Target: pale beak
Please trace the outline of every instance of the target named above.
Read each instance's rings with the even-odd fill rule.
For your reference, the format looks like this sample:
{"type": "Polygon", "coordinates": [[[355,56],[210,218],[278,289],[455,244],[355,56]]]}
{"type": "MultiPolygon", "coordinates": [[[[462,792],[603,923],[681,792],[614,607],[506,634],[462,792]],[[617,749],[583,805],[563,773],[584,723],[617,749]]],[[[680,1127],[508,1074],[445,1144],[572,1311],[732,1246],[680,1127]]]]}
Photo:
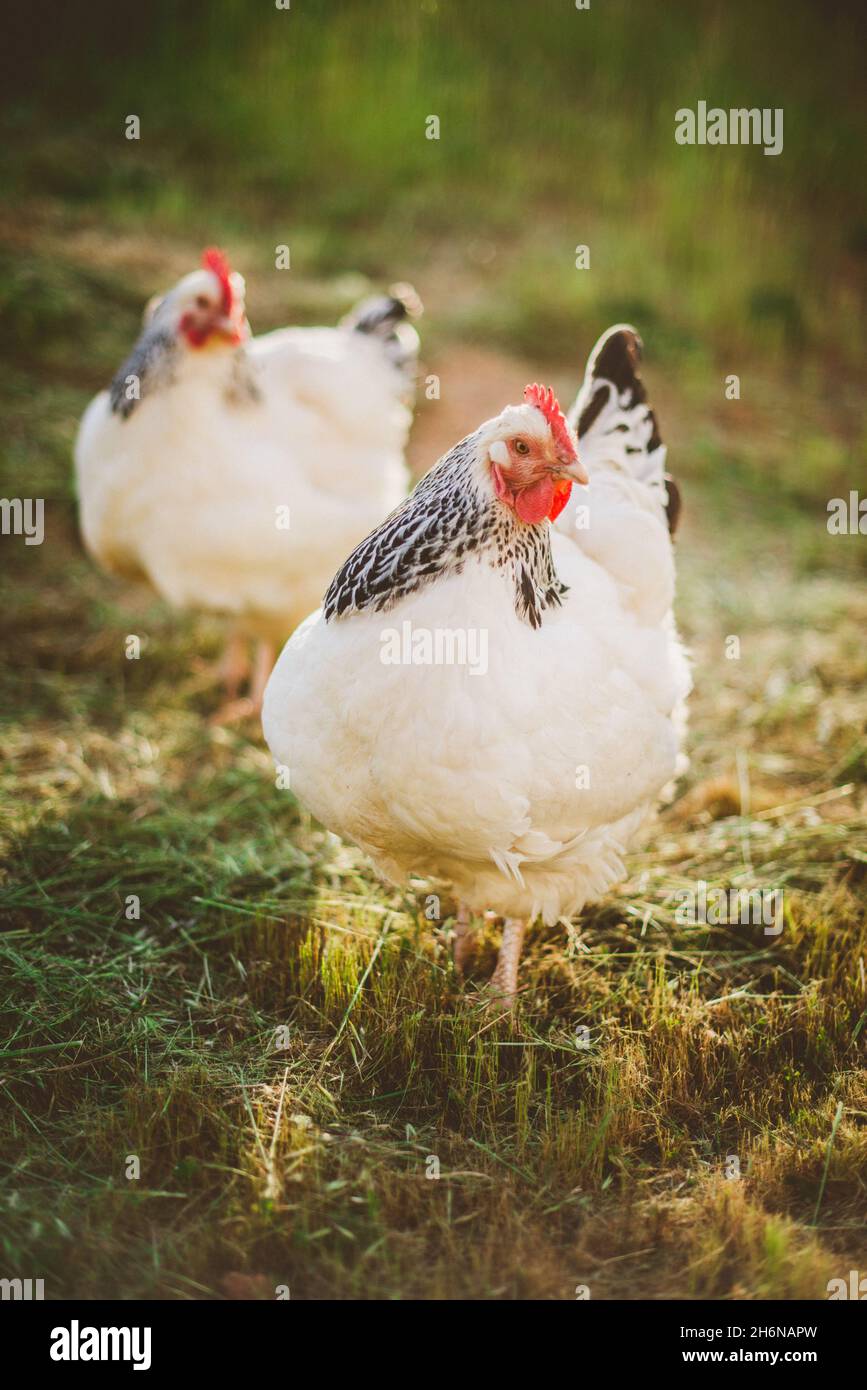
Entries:
{"type": "Polygon", "coordinates": [[[584,485],[588,484],[590,480],[589,475],[580,460],[577,458],[567,464],[559,463],[556,472],[558,476],[562,477],[574,482],[584,485]]]}
{"type": "Polygon", "coordinates": [[[244,314],[233,313],[229,315],[222,315],[216,320],[215,330],[224,337],[234,342],[240,342],[249,336],[249,328],[244,314]]]}

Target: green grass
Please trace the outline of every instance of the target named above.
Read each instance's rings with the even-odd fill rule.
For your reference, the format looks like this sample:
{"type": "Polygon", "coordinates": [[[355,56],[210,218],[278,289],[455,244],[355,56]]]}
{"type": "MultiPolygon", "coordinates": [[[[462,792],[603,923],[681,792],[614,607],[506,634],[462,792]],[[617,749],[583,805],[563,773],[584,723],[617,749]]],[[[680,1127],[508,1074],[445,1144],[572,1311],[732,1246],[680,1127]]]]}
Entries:
{"type": "Polygon", "coordinates": [[[3,496],[45,496],[48,538],[41,548],[3,537],[0,811],[5,932],[0,940],[0,1275],[45,1278],[48,1296],[270,1297],[285,1283],[294,1297],[571,1298],[582,1283],[597,1297],[824,1297],[827,1280],[865,1266],[867,873],[864,537],[828,537],[825,504],[856,486],[867,430],[859,381],[865,212],[851,177],[860,52],[845,24],[804,4],[737,16],[729,7],[517,7],[508,15],[447,5],[301,6],[249,22],[249,9],[225,3],[133,15],[128,28],[91,22],[85,67],[67,61],[78,10],[64,6],[5,91],[0,271],[3,496]],[[169,613],[152,595],[105,580],[79,549],[69,455],[77,417],[134,337],[143,300],[188,268],[209,241],[223,241],[248,277],[253,326],[334,319],[368,283],[411,278],[423,295],[425,369],[442,375],[443,400],[421,406],[412,445],[417,469],[543,370],[569,395],[590,342],[610,319],[634,317],[646,337],[649,382],[686,500],[678,611],[696,663],[687,775],[625,885],[565,929],[531,932],[515,1021],[491,1021],[473,994],[493,964],[497,931],[486,926],[471,980],[461,987],[450,964],[448,901],[433,925],[422,916],[424,895],[383,890],[360,855],[324,832],[280,790],[257,732],[211,729],[219,624],[169,613]],[[672,142],[673,109],[700,99],[786,106],[786,153],[774,162],[754,150],[683,151],[672,142]],[[704,878],[710,885],[785,888],[787,921],[779,939],[751,927],[684,928],[674,919],[675,892],[704,878]],[[123,114],[141,108],[145,138],[135,147],[119,137],[123,114]],[[273,271],[273,245],[290,241],[290,276],[273,271]],[[444,120],[439,144],[421,137],[428,111],[444,120]],[[146,638],[140,662],[123,657],[129,631],[146,638]],[[573,269],[576,243],[591,244],[591,271],[573,269]],[[724,377],[740,374],[741,400],[725,400],[724,377]],[[728,1154],[740,1158],[741,1179],[724,1178],[728,1154]]]}

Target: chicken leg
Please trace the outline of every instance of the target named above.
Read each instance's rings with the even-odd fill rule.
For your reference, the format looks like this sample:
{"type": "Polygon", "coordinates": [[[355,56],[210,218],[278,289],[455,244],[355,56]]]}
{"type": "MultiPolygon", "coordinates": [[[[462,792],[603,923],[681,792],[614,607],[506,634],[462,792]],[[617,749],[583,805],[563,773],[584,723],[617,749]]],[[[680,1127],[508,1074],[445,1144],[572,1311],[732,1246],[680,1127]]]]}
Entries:
{"type": "Polygon", "coordinates": [[[261,638],[256,645],[250,676],[248,697],[230,698],[212,718],[211,723],[217,726],[239,722],[246,718],[261,715],[265,687],[274,664],[275,654],[274,643],[261,638]]]}
{"type": "Polygon", "coordinates": [[[229,702],[237,701],[241,686],[249,675],[250,665],[246,638],[241,628],[235,627],[229,634],[218,669],[229,702]]]}
{"type": "Polygon", "coordinates": [[[261,714],[265,688],[274,665],[276,655],[274,642],[260,638],[256,646],[250,683],[250,698],[254,711],[257,715],[261,714]]]}
{"type": "Polygon", "coordinates": [[[487,988],[498,1002],[502,1002],[510,1008],[514,1005],[517,993],[518,969],[526,926],[524,919],[506,918],[504,924],[501,944],[497,965],[487,988]]]}
{"type": "Polygon", "coordinates": [[[455,923],[453,944],[452,949],[455,968],[459,975],[463,975],[466,966],[474,952],[475,942],[475,932],[470,911],[466,905],[461,903],[458,907],[455,923]]]}

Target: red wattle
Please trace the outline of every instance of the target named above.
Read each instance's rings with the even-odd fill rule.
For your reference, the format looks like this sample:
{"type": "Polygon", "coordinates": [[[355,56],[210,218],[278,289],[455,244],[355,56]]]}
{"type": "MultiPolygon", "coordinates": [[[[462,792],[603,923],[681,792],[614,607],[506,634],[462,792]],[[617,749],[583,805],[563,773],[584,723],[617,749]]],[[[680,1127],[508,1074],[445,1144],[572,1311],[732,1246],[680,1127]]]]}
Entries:
{"type": "Polygon", "coordinates": [[[571,495],[572,483],[568,480],[559,480],[555,489],[555,493],[548,516],[551,522],[555,521],[566,505],[571,495]]]}
{"type": "Polygon", "coordinates": [[[190,345],[197,348],[203,346],[210,334],[210,329],[197,327],[192,315],[188,313],[182,316],[179,326],[180,331],[184,333],[190,345]]]}
{"type": "Polygon", "coordinates": [[[526,524],[537,524],[550,514],[555,497],[554,481],[546,475],[536,483],[518,492],[515,499],[515,511],[526,524]]]}

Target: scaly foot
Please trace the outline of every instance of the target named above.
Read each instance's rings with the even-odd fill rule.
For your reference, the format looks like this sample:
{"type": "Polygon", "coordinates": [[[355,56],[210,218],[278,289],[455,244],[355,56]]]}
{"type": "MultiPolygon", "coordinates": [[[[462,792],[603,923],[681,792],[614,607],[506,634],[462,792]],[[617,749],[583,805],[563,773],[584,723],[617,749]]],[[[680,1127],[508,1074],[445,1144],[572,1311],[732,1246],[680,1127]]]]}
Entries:
{"type": "Polygon", "coordinates": [[[496,968],[487,986],[487,992],[492,1004],[499,1004],[508,1009],[513,1008],[517,995],[518,970],[526,925],[524,920],[507,918],[504,923],[502,940],[496,968]]]}

